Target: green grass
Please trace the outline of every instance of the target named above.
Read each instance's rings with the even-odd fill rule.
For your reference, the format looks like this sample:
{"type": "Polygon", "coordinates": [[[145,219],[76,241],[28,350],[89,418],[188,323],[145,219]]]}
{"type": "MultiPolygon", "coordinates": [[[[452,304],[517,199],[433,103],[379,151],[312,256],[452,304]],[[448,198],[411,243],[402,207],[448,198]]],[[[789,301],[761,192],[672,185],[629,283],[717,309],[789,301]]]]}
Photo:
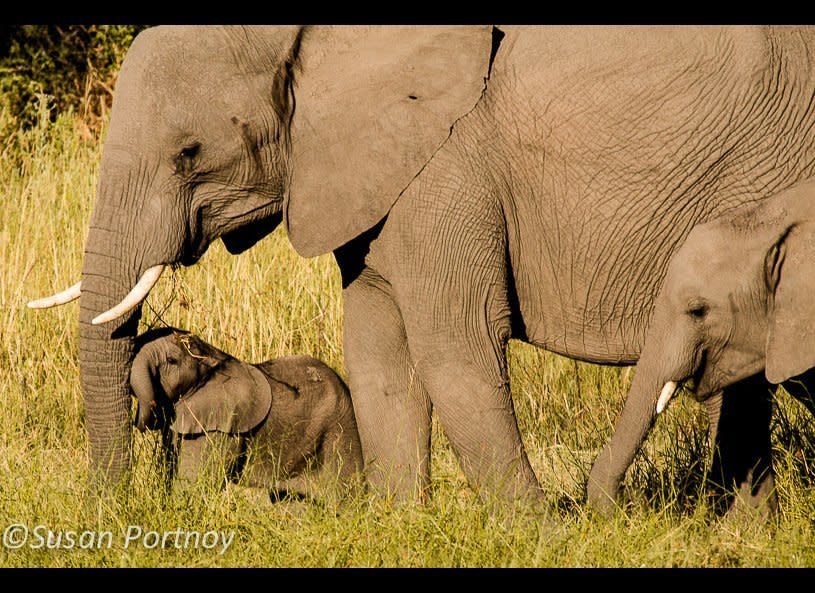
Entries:
{"type": "MultiPolygon", "coordinates": [[[[806,566],[815,565],[815,491],[812,465],[815,449],[811,418],[787,395],[778,396],[774,438],[781,506],[778,521],[770,525],[723,522],[712,515],[702,496],[707,447],[702,409],[687,397],[679,398],[659,422],[626,482],[627,511],[608,521],[591,515],[582,502],[585,479],[594,456],[608,437],[630,381],[631,371],[580,364],[515,342],[510,345],[511,383],[525,444],[548,499],[546,512],[480,502],[469,489],[438,424],[433,437],[433,499],[426,505],[391,506],[387,501],[361,495],[341,506],[330,499],[321,505],[293,502],[271,504],[263,493],[236,486],[220,491],[205,484],[165,493],[155,462],[156,436],[135,434],[137,463],[129,491],[93,507],[86,498],[87,450],[77,357],[77,303],[40,313],[25,309],[26,301],[66,287],[79,279],[84,239],[93,201],[100,145],[82,140],[70,114],[9,138],[0,152],[0,530],[13,523],[67,530],[98,529],[113,531],[113,547],[99,550],[6,549],[0,545],[0,566],[806,566]],[[157,530],[235,530],[235,540],[225,554],[204,550],[123,548],[120,535],[130,524],[157,530]]],[[[331,256],[305,260],[296,255],[280,229],[247,253],[233,258],[217,243],[197,266],[164,277],[148,301],[144,323],[164,322],[188,329],[239,358],[255,361],[293,353],[313,354],[342,371],[340,281],[331,256]]],[[[7,115],[0,115],[0,129],[14,128],[7,115]]]]}

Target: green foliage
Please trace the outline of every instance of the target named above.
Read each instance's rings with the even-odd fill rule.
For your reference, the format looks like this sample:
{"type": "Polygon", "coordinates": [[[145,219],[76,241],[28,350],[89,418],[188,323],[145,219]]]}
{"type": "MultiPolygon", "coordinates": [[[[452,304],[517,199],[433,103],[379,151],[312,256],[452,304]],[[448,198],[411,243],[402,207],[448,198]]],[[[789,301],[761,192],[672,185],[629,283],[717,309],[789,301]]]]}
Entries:
{"type": "Polygon", "coordinates": [[[0,27],[0,88],[5,106],[19,126],[28,128],[36,124],[41,103],[45,102],[54,108],[51,112],[52,119],[59,113],[72,111],[79,115],[82,133],[95,135],[99,132],[111,103],[112,91],[120,64],[135,35],[146,26],[140,25],[79,25],[67,26],[22,25],[0,27]]]}

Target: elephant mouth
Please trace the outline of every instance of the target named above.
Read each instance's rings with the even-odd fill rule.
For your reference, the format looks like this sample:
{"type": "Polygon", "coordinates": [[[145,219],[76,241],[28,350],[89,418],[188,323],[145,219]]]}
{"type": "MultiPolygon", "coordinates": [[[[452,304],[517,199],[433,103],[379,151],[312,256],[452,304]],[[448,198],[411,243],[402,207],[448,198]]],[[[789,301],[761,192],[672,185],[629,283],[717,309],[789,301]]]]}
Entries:
{"type": "MultiPolygon", "coordinates": [[[[188,238],[184,243],[182,248],[175,263],[185,266],[190,266],[196,264],[209,248],[211,240],[200,232],[188,233],[188,238]]],[[[201,225],[197,223],[196,228],[200,229],[201,225]]]]}
{"type": "Polygon", "coordinates": [[[760,371],[763,366],[763,360],[759,359],[741,368],[736,372],[731,372],[710,364],[704,364],[697,369],[687,382],[687,389],[691,391],[698,402],[703,402],[726,387],[734,384],[760,371]]]}
{"type": "Polygon", "coordinates": [[[225,233],[221,235],[221,239],[229,253],[233,255],[237,255],[249,249],[276,229],[278,225],[282,222],[282,211],[274,213],[270,216],[245,225],[236,230],[225,233]]]}
{"type": "Polygon", "coordinates": [[[689,372],[677,373],[674,378],[665,382],[657,400],[656,413],[660,414],[667,406],[669,402],[680,388],[690,392],[695,399],[700,402],[710,396],[713,391],[708,387],[707,358],[707,351],[699,348],[694,354],[689,372]]]}
{"type": "Polygon", "coordinates": [[[161,430],[170,425],[174,419],[174,409],[172,405],[164,402],[158,403],[153,401],[148,414],[144,414],[140,408],[137,410],[136,417],[134,424],[140,432],[161,430]],[[141,422],[142,417],[147,419],[141,422]]]}
{"type": "Polygon", "coordinates": [[[691,364],[682,371],[675,373],[672,380],[687,390],[697,394],[709,381],[708,372],[708,358],[707,351],[703,349],[699,349],[694,354],[691,360],[691,364]]]}
{"type": "MultiPolygon", "coordinates": [[[[246,251],[275,230],[282,221],[282,211],[273,213],[248,223],[243,224],[237,228],[222,233],[212,238],[204,236],[197,236],[188,240],[178,260],[182,266],[191,266],[197,263],[206,252],[214,239],[219,237],[228,251],[231,255],[238,255],[246,251]]],[[[196,228],[202,227],[199,223],[196,228]]]]}
{"type": "MultiPolygon", "coordinates": [[[[230,255],[238,255],[246,251],[275,230],[282,221],[283,211],[277,211],[249,222],[245,222],[236,228],[210,237],[200,231],[203,227],[200,220],[201,216],[197,216],[197,221],[188,232],[188,237],[176,262],[186,267],[194,265],[201,259],[215,239],[220,238],[230,255]]],[[[261,214],[262,209],[258,209],[254,214],[261,214]]]]}
{"type": "Polygon", "coordinates": [[[177,263],[183,266],[188,267],[196,264],[205,253],[209,246],[208,242],[200,246],[193,251],[185,252],[181,257],[177,263]]]}
{"type": "Polygon", "coordinates": [[[684,388],[693,395],[696,400],[700,402],[704,400],[712,394],[708,369],[708,359],[706,350],[701,350],[695,357],[693,369],[689,376],[683,381],[684,388]]]}

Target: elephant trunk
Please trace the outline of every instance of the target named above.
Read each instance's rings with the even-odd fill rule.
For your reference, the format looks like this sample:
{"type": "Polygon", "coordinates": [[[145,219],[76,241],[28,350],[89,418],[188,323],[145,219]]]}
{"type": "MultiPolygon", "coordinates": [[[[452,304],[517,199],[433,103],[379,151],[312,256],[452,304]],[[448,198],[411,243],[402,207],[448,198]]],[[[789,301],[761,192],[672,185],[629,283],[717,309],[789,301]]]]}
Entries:
{"type": "MultiPolygon", "coordinates": [[[[130,405],[130,369],[135,347],[134,341],[141,313],[141,303],[130,308],[118,317],[100,321],[99,317],[122,303],[147,270],[156,264],[174,261],[172,254],[151,252],[158,245],[173,244],[156,233],[149,239],[137,235],[145,225],[138,219],[141,208],[134,206],[144,200],[144,195],[136,195],[130,172],[132,163],[117,161],[109,155],[103,155],[98,192],[85,250],[81,283],[80,312],[80,380],[83,393],[89,442],[92,479],[97,485],[114,485],[127,476],[130,467],[132,443],[130,405]]],[[[150,191],[142,185],[142,192],[150,191]]]]}
{"type": "Polygon", "coordinates": [[[136,418],[136,426],[141,432],[154,427],[155,422],[157,401],[154,383],[156,376],[157,365],[152,345],[146,345],[135,355],[130,373],[130,384],[138,403],[138,408],[136,418]]]}
{"type": "Polygon", "coordinates": [[[681,342],[680,336],[666,336],[658,319],[651,322],[651,329],[636,369],[635,375],[624,406],[616,425],[612,439],[603,449],[597,458],[591,471],[587,487],[588,504],[603,513],[609,513],[616,508],[616,498],[621,482],[654,423],[656,417],[665,407],[679,386],[679,380],[690,374],[691,357],[685,355],[683,350],[669,347],[669,343],[681,342]]]}
{"type": "Polygon", "coordinates": [[[131,436],[129,370],[134,350],[134,340],[140,315],[140,308],[110,323],[94,326],[91,321],[121,301],[136,278],[136,268],[125,263],[122,233],[115,230],[121,226],[120,212],[109,208],[101,198],[94,213],[84,255],[80,304],[80,373],[90,450],[92,480],[116,484],[125,476],[130,467],[131,436]]]}

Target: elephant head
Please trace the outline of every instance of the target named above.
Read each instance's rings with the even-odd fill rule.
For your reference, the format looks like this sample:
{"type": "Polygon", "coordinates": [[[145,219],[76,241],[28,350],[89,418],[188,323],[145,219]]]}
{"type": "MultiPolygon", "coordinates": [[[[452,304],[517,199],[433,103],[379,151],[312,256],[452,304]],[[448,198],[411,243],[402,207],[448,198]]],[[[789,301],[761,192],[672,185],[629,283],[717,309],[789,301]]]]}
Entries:
{"type": "Polygon", "coordinates": [[[169,428],[179,434],[198,434],[208,431],[218,431],[230,434],[244,433],[254,429],[269,413],[271,406],[271,389],[263,374],[252,365],[239,361],[187,332],[171,329],[145,333],[137,339],[140,344],[130,371],[130,384],[138,402],[136,427],[140,430],[165,428],[171,421],[169,428]]]}
{"type": "Polygon", "coordinates": [[[815,203],[815,182],[804,182],[756,206],[746,208],[729,217],[695,227],[670,261],[654,310],[628,397],[611,442],[604,448],[593,467],[588,486],[589,502],[604,511],[613,508],[613,498],[623,477],[658,414],[662,412],[680,385],[684,385],[701,401],[738,382],[763,371],[768,382],[777,384],[800,375],[815,366],[815,203]]]}
{"type": "Polygon", "coordinates": [[[60,304],[80,295],[80,369],[93,467],[102,478],[118,479],[130,463],[129,375],[141,303],[166,266],[196,263],[213,240],[220,238],[231,253],[243,252],[285,220],[291,244],[305,257],[332,251],[375,225],[448,137],[454,124],[474,107],[483,93],[500,32],[489,27],[400,26],[396,27],[167,27],[150,28],[139,34],[125,57],[118,79],[100,170],[97,197],[87,238],[81,283],[54,297],[30,303],[34,308],[60,304]]]}

